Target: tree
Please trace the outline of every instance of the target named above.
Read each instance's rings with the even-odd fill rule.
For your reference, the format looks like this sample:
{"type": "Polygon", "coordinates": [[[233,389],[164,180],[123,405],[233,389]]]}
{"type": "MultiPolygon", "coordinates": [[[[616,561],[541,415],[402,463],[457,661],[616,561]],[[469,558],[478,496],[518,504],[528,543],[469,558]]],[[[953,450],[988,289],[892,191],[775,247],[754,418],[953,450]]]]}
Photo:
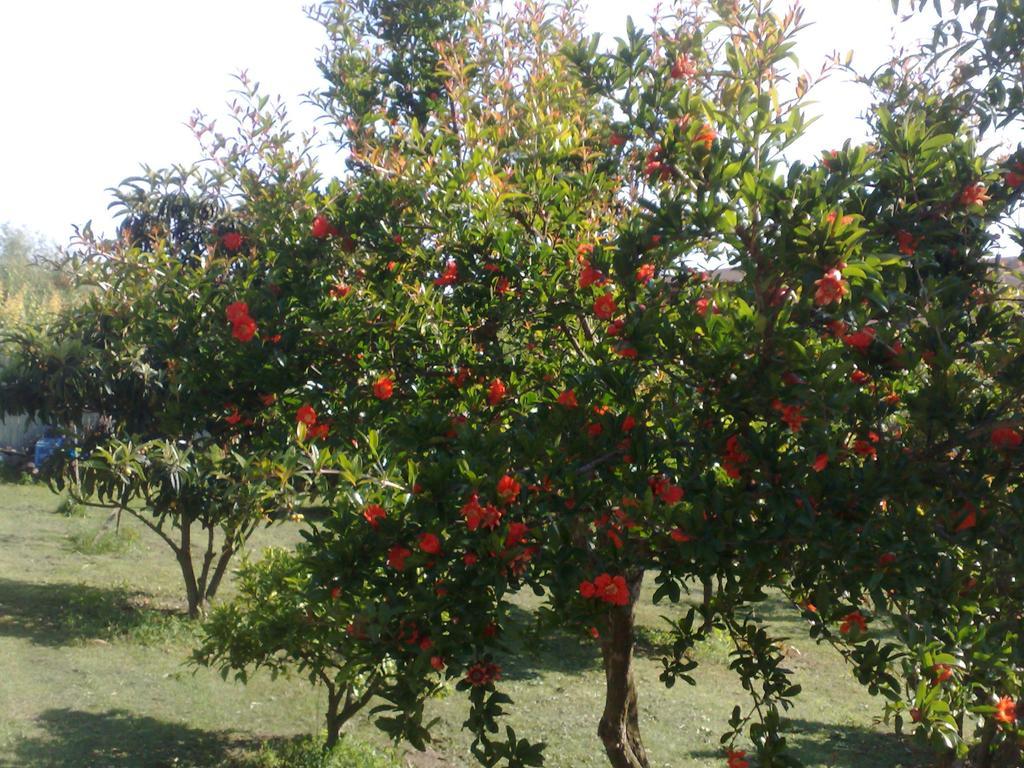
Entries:
{"type": "Polygon", "coordinates": [[[9,225],[2,225],[0,229],[0,334],[22,325],[40,324],[47,317],[57,312],[69,297],[65,277],[58,272],[48,268],[42,261],[48,256],[52,257],[56,251],[55,247],[9,225]]]}
{"type": "MultiPolygon", "coordinates": [[[[70,253],[67,266],[85,297],[40,328],[21,328],[9,334],[10,358],[0,377],[0,409],[64,426],[77,444],[50,467],[50,480],[58,489],[67,487],[80,503],[104,506],[135,517],[159,535],[175,555],[182,571],[189,615],[198,616],[215,595],[231,561],[257,525],[292,514],[303,468],[297,452],[279,450],[288,431],[273,414],[276,399],[296,396],[281,389],[291,379],[278,373],[282,368],[277,335],[252,321],[249,305],[225,296],[225,285],[262,286],[264,303],[275,304],[273,288],[259,271],[244,269],[252,245],[243,241],[232,218],[231,199],[240,192],[235,181],[213,168],[156,170],[126,181],[115,194],[123,223],[118,241],[103,241],[86,228],[70,253]],[[77,429],[86,414],[100,415],[100,428],[84,435],[77,429]],[[250,374],[259,359],[264,370],[258,382],[250,374]]],[[[289,155],[287,125],[278,105],[269,107],[243,79],[247,109],[234,102],[233,111],[246,152],[231,157],[254,186],[262,183],[260,153],[291,172],[292,188],[310,185],[311,172],[300,155],[289,155]]],[[[221,147],[236,146],[225,138],[221,147]]]]}
{"type": "MultiPolygon", "coordinates": [[[[273,676],[294,671],[308,676],[311,683],[323,685],[327,693],[325,720],[327,730],[326,749],[330,750],[337,742],[344,724],[368,703],[376,690],[377,680],[387,671],[379,668],[367,671],[355,639],[358,633],[354,626],[338,624],[328,602],[310,600],[308,589],[310,576],[300,555],[277,548],[265,550],[258,563],[244,562],[237,572],[238,596],[214,608],[203,624],[203,637],[193,656],[193,663],[204,666],[217,666],[225,678],[234,669],[236,679],[246,683],[250,670],[268,669],[273,676]]],[[[331,587],[340,593],[341,586],[331,587]]]]}
{"type": "MultiPolygon", "coordinates": [[[[779,18],[757,3],[713,3],[665,21],[653,36],[632,28],[610,55],[584,40],[572,5],[552,14],[533,4],[510,16],[469,13],[463,35],[438,46],[447,88],[426,119],[336,73],[328,91],[352,155],[344,199],[327,212],[352,251],[335,320],[331,365],[317,368],[326,408],[335,413],[339,449],[365,429],[378,429],[393,466],[408,466],[404,487],[383,486],[371,524],[350,495],[334,501],[335,515],[313,534],[315,585],[341,581],[354,597],[337,605],[368,623],[370,648],[395,659],[399,674],[380,690],[392,735],[423,740],[422,701],[434,680],[423,654],[393,655],[404,624],[426,631],[469,697],[476,752],[484,764],[537,765],[541,749],[511,732],[496,740],[497,718],[509,698],[496,689],[505,596],[527,585],[548,597],[551,614],[569,626],[595,626],[609,684],[599,732],[612,766],[646,766],[632,677],[633,609],[643,578],[654,576],[658,600],[678,601],[700,584],[700,602],[674,627],[675,652],[665,660],[665,682],[689,679],[688,649],[714,626],[735,641],[734,663],[754,701],[737,708],[724,739],[732,766],[747,763],[735,740],[745,731],[762,765],[788,765],[781,716],[799,690],[790,683],[774,640],[750,615],[769,587],[789,594],[815,639],[835,644],[899,723],[909,717],[941,749],[984,765],[1013,744],[1021,658],[1019,584],[999,575],[1016,571],[1019,554],[1006,546],[1020,529],[1018,344],[1020,313],[992,278],[990,228],[1018,203],[1011,166],[987,166],[953,94],[882,93],[874,144],[827,151],[814,165],[785,161],[784,151],[802,134],[805,88],[788,64],[800,12],[779,18]],[[701,278],[716,263],[739,269],[732,285],[701,278]],[[873,628],[887,619],[898,639],[880,640],[873,628]]],[[[327,53],[347,62],[380,55],[370,37],[327,53]]]]}
{"type": "MultiPolygon", "coordinates": [[[[963,99],[964,114],[977,119],[979,131],[984,134],[992,127],[1004,127],[1019,119],[1024,112],[1024,75],[1020,67],[1024,29],[1024,6],[1017,0],[955,0],[945,3],[933,0],[932,4],[941,17],[934,28],[932,41],[914,54],[915,69],[934,84],[943,86],[949,82],[963,99]]],[[[921,12],[930,4],[923,0],[910,0],[904,3],[893,0],[893,11],[898,11],[901,6],[921,12]]]]}
{"type": "MultiPolygon", "coordinates": [[[[692,682],[690,648],[715,627],[733,639],[732,663],[752,701],[736,705],[722,741],[729,767],[790,765],[783,716],[799,692],[754,608],[773,589],[788,597],[816,641],[833,644],[901,729],[907,723],[946,756],[982,766],[1018,761],[1021,638],[1022,492],[1021,310],[995,279],[992,230],[1019,206],[1018,155],[994,164],[979,150],[961,82],[939,92],[911,87],[923,74],[874,81],[873,143],[826,150],[814,164],[790,161],[785,153],[804,132],[808,82],[791,61],[800,10],[778,16],[762,2],[698,2],[660,20],[649,34],[632,25],[610,53],[584,35],[577,5],[525,3],[509,14],[480,5],[402,16],[399,35],[391,2],[322,5],[329,42],[321,64],[329,83],[320,97],[348,155],[349,173],[324,185],[276,143],[259,107],[242,109],[256,128],[235,141],[209,143],[233,191],[229,231],[211,231],[212,251],[238,250],[207,267],[181,295],[217,309],[196,318],[187,335],[205,345],[189,365],[181,393],[213,392],[202,414],[231,397],[244,420],[251,392],[277,395],[260,415],[258,441],[236,443],[239,457],[289,455],[287,478],[330,515],[313,526],[301,555],[314,615],[360,629],[345,657],[390,672],[376,683],[378,726],[420,747],[430,738],[423,703],[447,679],[467,694],[474,753],[484,765],[540,765],[544,746],[498,726],[510,698],[499,690],[507,598],[524,587],[546,597],[546,621],[593,635],[607,675],[605,705],[595,718],[608,761],[617,768],[647,767],[632,669],[634,610],[644,579],[655,580],[655,599],[688,605],[664,661],[664,683],[692,682]],[[280,341],[247,346],[259,331],[280,341]]],[[[184,301],[124,313],[132,332],[194,316],[184,301]]]]}

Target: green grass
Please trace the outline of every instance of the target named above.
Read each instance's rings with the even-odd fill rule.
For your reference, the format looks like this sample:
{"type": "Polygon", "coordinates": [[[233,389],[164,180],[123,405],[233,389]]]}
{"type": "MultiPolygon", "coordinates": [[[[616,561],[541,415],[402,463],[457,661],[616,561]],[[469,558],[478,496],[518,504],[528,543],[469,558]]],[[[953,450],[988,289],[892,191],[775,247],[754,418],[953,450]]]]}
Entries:
{"type": "Polygon", "coordinates": [[[112,528],[104,524],[95,530],[84,529],[76,532],[69,537],[69,546],[72,551],[84,555],[123,554],[130,550],[133,544],[137,542],[139,535],[135,529],[126,527],[112,528]]]}
{"type": "MultiPolygon", "coordinates": [[[[185,663],[196,627],[183,616],[182,585],[175,561],[163,543],[131,518],[122,520],[120,534],[99,533],[107,515],[96,509],[57,514],[60,499],[39,486],[0,485],[0,768],[155,768],[174,767],[309,768],[462,768],[474,765],[468,754],[469,739],[460,726],[466,714],[464,697],[452,692],[429,703],[428,715],[441,717],[436,742],[428,752],[395,755],[368,720],[359,717],[336,754],[323,759],[318,744],[307,737],[319,731],[325,696],[302,680],[255,675],[248,686],[223,681],[213,670],[192,671],[185,663]],[[117,540],[99,544],[109,534],[117,540]]],[[[547,764],[553,768],[604,768],[607,764],[595,734],[603,699],[603,680],[594,643],[580,636],[530,631],[537,597],[522,595],[507,640],[527,651],[502,661],[506,675],[502,689],[516,699],[509,722],[521,734],[548,741],[547,764]]],[[[787,648],[791,668],[805,689],[791,715],[790,738],[798,757],[808,766],[824,768],[891,768],[920,765],[909,748],[873,723],[882,706],[859,687],[838,656],[806,639],[798,615],[771,601],[762,610],[775,630],[793,638],[787,648]]],[[[717,743],[732,705],[747,701],[727,666],[729,643],[715,636],[696,650],[698,686],[666,689],[658,682],[660,650],[667,640],[660,617],[682,610],[644,602],[639,611],[641,649],[635,666],[641,689],[642,726],[653,767],[696,768],[725,765],[717,743]]],[[[268,545],[291,546],[298,538],[298,525],[288,524],[258,531],[250,545],[254,555],[268,545]]]]}
{"type": "Polygon", "coordinates": [[[258,751],[245,754],[235,759],[231,764],[243,768],[392,768],[397,764],[394,750],[381,750],[360,742],[345,739],[328,754],[324,754],[322,742],[311,737],[302,737],[293,739],[277,739],[264,744],[258,751]]]}

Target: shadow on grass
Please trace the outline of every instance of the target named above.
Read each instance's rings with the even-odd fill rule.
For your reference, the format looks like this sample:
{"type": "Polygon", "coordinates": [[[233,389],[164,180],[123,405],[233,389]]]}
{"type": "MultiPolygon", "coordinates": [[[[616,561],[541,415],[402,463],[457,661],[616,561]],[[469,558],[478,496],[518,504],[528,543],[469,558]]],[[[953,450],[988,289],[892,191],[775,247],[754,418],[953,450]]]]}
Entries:
{"type": "Polygon", "coordinates": [[[50,709],[40,715],[36,722],[47,732],[42,737],[21,740],[12,747],[10,758],[0,757],[0,768],[161,768],[217,765],[226,760],[231,752],[246,742],[233,732],[211,732],[133,714],[124,710],[110,710],[99,714],[69,709],[50,709]]]}
{"type": "Polygon", "coordinates": [[[538,624],[537,615],[516,605],[512,605],[509,609],[504,640],[510,647],[524,651],[510,654],[500,654],[503,678],[509,680],[524,680],[540,678],[544,672],[574,674],[598,668],[600,655],[597,645],[591,638],[573,634],[563,627],[538,624]]]}
{"type": "Polygon", "coordinates": [[[38,645],[57,646],[93,639],[108,640],[129,634],[144,641],[154,627],[184,621],[172,613],[144,607],[145,597],[141,592],[115,587],[96,587],[82,584],[64,583],[39,584],[0,578],[0,636],[25,638],[38,645]]]}
{"type": "MultiPolygon", "coordinates": [[[[801,719],[786,719],[784,732],[792,755],[808,768],[923,768],[934,763],[929,762],[927,754],[913,746],[909,741],[893,734],[856,726],[820,723],[801,719]]],[[[710,765],[723,760],[723,751],[693,750],[687,756],[696,759],[706,759],[710,765]]]]}

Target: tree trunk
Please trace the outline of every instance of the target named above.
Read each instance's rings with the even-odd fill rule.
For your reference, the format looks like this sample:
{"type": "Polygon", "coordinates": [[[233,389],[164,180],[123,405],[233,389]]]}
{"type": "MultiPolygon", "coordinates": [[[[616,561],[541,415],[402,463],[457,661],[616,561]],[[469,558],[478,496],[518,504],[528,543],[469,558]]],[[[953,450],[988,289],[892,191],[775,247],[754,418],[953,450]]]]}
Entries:
{"type": "Polygon", "coordinates": [[[602,647],[606,677],[606,701],[598,732],[613,768],[651,768],[640,735],[637,702],[637,693],[633,671],[633,660],[635,605],[638,599],[643,578],[643,570],[627,574],[626,578],[630,593],[630,603],[625,606],[614,606],[609,611],[609,625],[602,647]]]}
{"type": "Polygon", "coordinates": [[[177,554],[186,589],[189,617],[194,619],[199,617],[204,612],[205,606],[204,596],[200,591],[193,564],[191,546],[191,522],[183,517],[180,523],[180,545],[177,554]]]}
{"type": "Polygon", "coordinates": [[[333,685],[327,685],[328,700],[326,718],[327,733],[325,745],[325,750],[329,751],[337,744],[340,738],[340,733],[343,722],[340,711],[342,692],[333,685]]]}
{"type": "Polygon", "coordinates": [[[206,589],[205,596],[205,602],[212,601],[216,594],[226,572],[229,562],[235,551],[232,545],[225,543],[222,546],[215,568],[206,589]]]}

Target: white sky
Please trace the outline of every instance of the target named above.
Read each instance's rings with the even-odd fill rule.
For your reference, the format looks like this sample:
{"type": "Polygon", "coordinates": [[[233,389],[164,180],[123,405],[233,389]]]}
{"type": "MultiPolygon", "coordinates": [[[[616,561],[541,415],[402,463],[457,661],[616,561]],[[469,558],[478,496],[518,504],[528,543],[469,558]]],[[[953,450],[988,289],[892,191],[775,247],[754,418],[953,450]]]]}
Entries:
{"type": "MultiPolygon", "coordinates": [[[[91,219],[96,230],[112,232],[106,188],[137,172],[141,162],[156,167],[198,159],[195,141],[185,123],[195,107],[213,116],[222,114],[236,72],[246,68],[266,93],[286,96],[294,128],[310,128],[317,113],[301,104],[300,94],[320,85],[314,58],[323,39],[318,25],[305,18],[305,0],[88,0],[50,0],[46,2],[0,0],[0,221],[27,228],[63,244],[74,225],[91,219]]],[[[802,35],[797,49],[803,68],[816,72],[831,50],[855,50],[854,62],[863,72],[889,58],[897,20],[888,0],[804,0],[805,20],[814,24],[802,35]]],[[[844,138],[864,136],[856,118],[864,107],[864,93],[836,77],[816,92],[822,117],[802,146],[806,154],[841,145],[844,138]]],[[[632,13],[639,27],[644,26],[655,0],[590,0],[591,27],[605,35],[622,34],[627,13],[632,13]]],[[[929,31],[925,18],[897,29],[899,41],[910,41],[929,31]]]]}

